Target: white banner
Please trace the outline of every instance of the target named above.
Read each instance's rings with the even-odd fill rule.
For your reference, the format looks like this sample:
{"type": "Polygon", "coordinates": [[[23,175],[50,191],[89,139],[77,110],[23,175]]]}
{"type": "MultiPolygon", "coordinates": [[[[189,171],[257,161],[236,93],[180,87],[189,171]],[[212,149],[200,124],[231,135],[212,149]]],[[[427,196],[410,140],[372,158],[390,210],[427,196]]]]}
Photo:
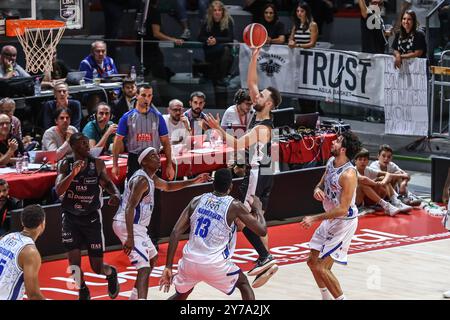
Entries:
{"type": "MultiPolygon", "coordinates": [[[[276,87],[283,93],[296,94],[302,97],[330,102],[338,102],[340,90],[342,104],[373,106],[385,109],[386,119],[386,133],[425,136],[428,130],[426,59],[419,59],[405,60],[400,70],[394,68],[392,56],[333,50],[309,50],[291,49],[286,46],[273,45],[263,47],[258,58],[258,67],[259,87],[264,88],[268,86],[276,87]]],[[[239,63],[242,87],[247,87],[246,80],[251,51],[246,45],[241,44],[239,63]]]]}

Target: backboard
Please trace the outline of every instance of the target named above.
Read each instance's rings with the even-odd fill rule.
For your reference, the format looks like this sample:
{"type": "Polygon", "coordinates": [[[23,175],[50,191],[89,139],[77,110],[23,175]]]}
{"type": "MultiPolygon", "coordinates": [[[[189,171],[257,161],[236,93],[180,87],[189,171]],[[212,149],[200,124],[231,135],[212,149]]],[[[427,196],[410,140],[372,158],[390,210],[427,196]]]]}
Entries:
{"type": "Polygon", "coordinates": [[[28,19],[53,20],[64,21],[66,24],[66,30],[65,34],[76,34],[84,28],[84,24],[87,2],[86,0],[12,0],[0,0],[0,35],[5,35],[5,18],[28,19]]]}

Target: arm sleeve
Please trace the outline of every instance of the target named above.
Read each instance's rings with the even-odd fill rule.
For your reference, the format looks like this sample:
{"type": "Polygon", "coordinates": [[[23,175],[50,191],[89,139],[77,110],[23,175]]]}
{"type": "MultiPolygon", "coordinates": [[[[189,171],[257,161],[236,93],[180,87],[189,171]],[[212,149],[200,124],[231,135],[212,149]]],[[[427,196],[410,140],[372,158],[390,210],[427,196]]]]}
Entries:
{"type": "Polygon", "coordinates": [[[393,50],[397,50],[398,52],[398,47],[399,33],[396,33],[394,40],[392,44],[392,48],[393,50]]]}
{"type": "Polygon", "coordinates": [[[47,101],[43,106],[43,122],[44,128],[45,130],[51,127],[53,122],[53,110],[51,106],[51,101],[47,101]]]}
{"type": "Polygon", "coordinates": [[[275,35],[277,38],[282,35],[286,35],[284,34],[286,33],[284,24],[280,21],[278,21],[278,23],[276,25],[275,31],[275,35]]]}
{"type": "Polygon", "coordinates": [[[161,113],[158,115],[159,119],[159,129],[158,127],[159,135],[160,137],[168,135],[168,131],[166,123],[161,113]]]}
{"type": "Polygon", "coordinates": [[[201,27],[200,32],[198,37],[198,41],[204,43],[206,43],[206,41],[208,37],[206,30],[206,23],[204,23],[201,27]]]}
{"type": "Polygon", "coordinates": [[[86,71],[85,79],[86,78],[92,81],[93,76],[93,72],[92,68],[86,60],[82,60],[79,67],[79,71],[86,71]]]}
{"type": "Polygon", "coordinates": [[[219,36],[215,37],[218,43],[225,43],[232,42],[234,38],[234,27],[232,22],[230,20],[228,27],[226,35],[222,36],[219,36]]]}
{"type": "Polygon", "coordinates": [[[416,32],[416,35],[414,43],[414,50],[423,50],[424,52],[425,53],[427,49],[427,43],[426,45],[425,35],[421,32],[416,32]]]}
{"type": "Polygon", "coordinates": [[[89,139],[96,140],[95,134],[92,122],[88,122],[84,128],[83,129],[82,133],[89,139]]]}
{"type": "Polygon", "coordinates": [[[120,118],[118,126],[116,133],[117,135],[125,137],[126,135],[127,137],[128,131],[127,121],[128,119],[128,113],[127,113],[120,118]]]}
{"type": "Polygon", "coordinates": [[[72,113],[71,124],[73,126],[80,130],[81,114],[81,105],[79,101],[75,100],[69,100],[69,106],[72,113]]]}

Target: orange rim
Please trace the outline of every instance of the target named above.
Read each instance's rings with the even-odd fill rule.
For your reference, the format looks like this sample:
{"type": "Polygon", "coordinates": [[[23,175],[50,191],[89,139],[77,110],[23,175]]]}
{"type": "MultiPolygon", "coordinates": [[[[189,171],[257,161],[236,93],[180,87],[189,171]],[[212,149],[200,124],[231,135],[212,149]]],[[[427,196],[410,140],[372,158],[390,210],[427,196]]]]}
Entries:
{"type": "Polygon", "coordinates": [[[19,34],[21,35],[25,33],[25,29],[41,29],[60,28],[65,26],[65,22],[54,20],[23,20],[7,19],[6,22],[6,30],[5,34],[9,37],[14,37],[19,34]]]}

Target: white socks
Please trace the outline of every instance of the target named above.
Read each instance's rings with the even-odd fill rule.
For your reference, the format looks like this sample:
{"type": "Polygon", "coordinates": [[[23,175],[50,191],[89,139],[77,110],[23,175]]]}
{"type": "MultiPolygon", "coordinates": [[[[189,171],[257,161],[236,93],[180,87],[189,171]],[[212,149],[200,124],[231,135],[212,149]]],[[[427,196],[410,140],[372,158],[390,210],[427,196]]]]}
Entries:
{"type": "Polygon", "coordinates": [[[129,298],[129,300],[138,300],[138,292],[136,288],[133,288],[131,294],[129,298]]]}
{"type": "Polygon", "coordinates": [[[346,298],[344,294],[342,294],[342,295],[336,298],[336,300],[346,300],[346,298]]]}
{"type": "Polygon", "coordinates": [[[322,296],[322,300],[334,300],[333,296],[331,294],[327,288],[319,288],[322,296]]]}
{"type": "Polygon", "coordinates": [[[378,203],[383,209],[384,209],[388,208],[389,204],[385,201],[386,200],[380,199],[378,203]]]}

